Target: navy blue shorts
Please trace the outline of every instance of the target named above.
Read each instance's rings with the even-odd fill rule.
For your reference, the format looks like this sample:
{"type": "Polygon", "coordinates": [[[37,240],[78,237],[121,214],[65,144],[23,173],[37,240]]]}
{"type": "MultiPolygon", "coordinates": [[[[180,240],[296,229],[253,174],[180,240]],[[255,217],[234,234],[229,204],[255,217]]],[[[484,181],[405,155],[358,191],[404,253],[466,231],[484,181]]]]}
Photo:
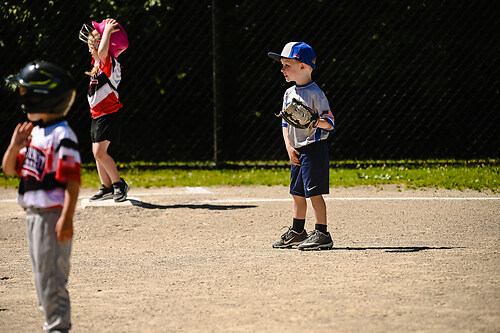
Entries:
{"type": "Polygon", "coordinates": [[[291,168],[291,177],[290,194],[308,198],[329,193],[329,155],[328,146],[325,139],[324,140],[308,145],[297,150],[301,153],[299,157],[300,162],[300,166],[292,165],[291,168]]]}

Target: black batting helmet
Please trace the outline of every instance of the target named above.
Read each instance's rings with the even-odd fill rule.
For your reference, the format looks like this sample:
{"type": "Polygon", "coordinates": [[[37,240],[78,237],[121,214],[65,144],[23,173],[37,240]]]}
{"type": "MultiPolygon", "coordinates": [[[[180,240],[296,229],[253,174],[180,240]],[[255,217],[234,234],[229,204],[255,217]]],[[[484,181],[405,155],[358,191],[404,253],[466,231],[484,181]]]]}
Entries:
{"type": "Polygon", "coordinates": [[[17,76],[12,76],[6,79],[8,83],[25,88],[20,88],[20,99],[21,107],[25,113],[30,113],[67,114],[74,101],[76,93],[75,84],[67,72],[58,66],[48,62],[38,61],[34,61],[27,64],[17,76]]]}

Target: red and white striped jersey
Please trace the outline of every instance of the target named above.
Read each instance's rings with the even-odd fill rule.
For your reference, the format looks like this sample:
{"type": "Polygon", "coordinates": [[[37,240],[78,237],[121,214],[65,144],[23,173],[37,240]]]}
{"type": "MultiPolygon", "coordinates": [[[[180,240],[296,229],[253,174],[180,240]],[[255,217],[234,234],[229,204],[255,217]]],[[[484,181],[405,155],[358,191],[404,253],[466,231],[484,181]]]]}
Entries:
{"type": "Polygon", "coordinates": [[[108,54],[106,61],[103,63],[100,61],[91,60],[93,66],[97,64],[99,68],[98,72],[90,78],[90,83],[88,91],[88,101],[90,106],[91,118],[97,118],[106,114],[110,114],[118,111],[123,106],[119,100],[118,86],[121,80],[121,66],[119,62],[108,54]]]}
{"type": "Polygon", "coordinates": [[[64,203],[66,183],[70,180],[81,181],[81,163],[76,135],[65,120],[61,119],[34,127],[31,134],[32,138],[29,146],[21,149],[19,153],[16,168],[18,174],[21,179],[17,197],[17,201],[22,207],[51,208],[62,207],[64,203]]]}

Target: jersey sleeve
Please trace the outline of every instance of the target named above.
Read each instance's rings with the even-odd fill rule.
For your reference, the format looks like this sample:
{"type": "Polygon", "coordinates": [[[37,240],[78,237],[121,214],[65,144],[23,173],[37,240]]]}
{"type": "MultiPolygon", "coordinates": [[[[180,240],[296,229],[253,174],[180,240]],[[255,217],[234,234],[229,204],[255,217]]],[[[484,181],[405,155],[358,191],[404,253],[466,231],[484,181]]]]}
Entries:
{"type": "MultiPolygon", "coordinates": [[[[288,97],[289,93],[288,92],[288,88],[287,90],[284,94],[282,107],[282,111],[285,110],[285,109],[289,103],[288,101],[288,97]]],[[[283,119],[285,118],[281,118],[281,126],[284,127],[288,127],[288,123],[283,119]]]]}
{"type": "Polygon", "coordinates": [[[331,133],[335,132],[335,126],[334,117],[329,105],[328,101],[326,97],[322,91],[321,93],[317,94],[313,100],[313,106],[310,106],[315,110],[319,112],[320,118],[325,119],[328,123],[332,125],[332,129],[328,130],[322,129],[331,133]]]}
{"type": "Polygon", "coordinates": [[[74,180],[81,184],[81,161],[78,149],[78,143],[75,134],[66,132],[61,137],[58,145],[57,145],[55,153],[58,160],[55,178],[58,182],[66,184],[68,180],[74,180]]]}
{"type": "Polygon", "coordinates": [[[113,62],[112,57],[108,54],[105,61],[100,63],[100,68],[102,71],[108,78],[111,77],[112,71],[113,73],[113,62]]]}

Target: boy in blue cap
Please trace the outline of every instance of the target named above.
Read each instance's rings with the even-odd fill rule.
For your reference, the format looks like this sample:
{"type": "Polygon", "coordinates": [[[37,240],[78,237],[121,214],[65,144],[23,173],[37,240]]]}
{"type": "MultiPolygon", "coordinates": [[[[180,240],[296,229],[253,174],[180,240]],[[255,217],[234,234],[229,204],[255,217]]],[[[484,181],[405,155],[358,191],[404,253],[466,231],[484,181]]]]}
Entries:
{"type": "Polygon", "coordinates": [[[282,72],[287,82],[295,82],[295,85],[287,89],[284,95],[282,109],[286,108],[293,98],[297,99],[318,112],[320,118],[313,130],[296,128],[282,120],[283,136],[284,141],[291,163],[291,178],[290,193],[293,199],[293,225],[272,246],[276,248],[290,248],[296,245],[299,250],[310,250],[329,249],[333,248],[333,242],[327,228],[326,205],[322,195],[329,193],[329,153],[326,141],[330,133],[334,133],[334,118],[327,99],[324,93],[312,79],[312,72],[316,67],[316,56],[312,47],[303,42],[291,42],[286,44],[280,54],[269,52],[267,56],[282,63],[282,72]],[[305,220],[307,208],[306,198],[310,198],[315,218],[315,228],[309,235],[305,230],[305,220]]]}

